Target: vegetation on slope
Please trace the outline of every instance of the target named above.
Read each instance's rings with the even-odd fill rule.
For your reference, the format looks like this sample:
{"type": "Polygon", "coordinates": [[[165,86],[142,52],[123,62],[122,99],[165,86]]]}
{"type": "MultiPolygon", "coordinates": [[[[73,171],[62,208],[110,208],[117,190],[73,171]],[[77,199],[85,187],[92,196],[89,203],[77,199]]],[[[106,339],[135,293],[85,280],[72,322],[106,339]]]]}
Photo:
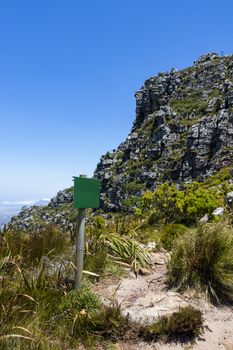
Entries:
{"type": "Polygon", "coordinates": [[[143,326],[138,334],[138,326],[128,318],[123,316],[119,305],[104,306],[91,290],[93,284],[103,276],[110,275],[118,276],[123,273],[122,265],[138,271],[139,267],[150,265],[150,256],[142,242],[155,242],[158,250],[161,246],[170,251],[171,255],[168,271],[168,282],[170,286],[182,292],[187,288],[195,288],[208,294],[210,301],[233,304],[233,245],[232,210],[225,202],[226,193],[232,190],[230,169],[223,169],[221,172],[201,183],[195,182],[184,185],[178,189],[172,184],[164,183],[153,192],[147,192],[135,202],[134,214],[108,214],[107,219],[96,213],[89,218],[86,229],[85,269],[99,275],[85,276],[83,288],[79,291],[74,290],[74,236],[54,226],[46,226],[43,230],[30,232],[20,231],[5,231],[0,238],[0,322],[2,326],[0,332],[0,349],[60,349],[76,347],[81,343],[88,349],[95,348],[98,342],[106,343],[127,337],[136,337],[140,335],[147,341],[162,339],[168,341],[175,340],[175,332],[182,338],[186,336],[192,338],[202,333],[203,327],[201,314],[196,310],[183,309],[172,316],[159,319],[156,323],[150,326],[143,326]],[[217,206],[225,206],[226,216],[218,222],[210,215],[217,206]],[[204,225],[197,222],[205,214],[209,214],[210,222],[204,225]],[[179,324],[179,333],[175,324],[179,324]]]}
{"type": "MultiPolygon", "coordinates": [[[[39,232],[5,232],[0,238],[0,321],[1,325],[0,334],[0,349],[19,349],[23,348],[34,349],[62,349],[77,346],[82,342],[88,349],[95,348],[95,343],[101,340],[114,340],[123,336],[130,327],[130,320],[122,315],[120,307],[116,305],[107,307],[102,304],[97,296],[91,292],[91,287],[98,275],[84,278],[84,286],[80,291],[74,290],[74,248],[72,239],[57,228],[50,226],[39,232]]],[[[87,226],[87,238],[85,256],[85,269],[89,269],[102,275],[111,274],[118,275],[122,273],[121,264],[137,268],[149,264],[149,255],[143,246],[138,243],[136,239],[125,236],[116,232],[117,228],[123,227],[117,218],[115,225],[112,221],[107,228],[103,219],[97,216],[87,226]]],[[[131,231],[130,224],[127,230],[131,231]]]]}
{"type": "Polygon", "coordinates": [[[147,216],[150,223],[181,223],[189,226],[198,222],[205,214],[209,214],[211,216],[212,212],[218,207],[225,206],[225,197],[227,193],[233,190],[233,185],[228,182],[232,177],[230,168],[226,168],[202,182],[195,181],[184,184],[178,189],[173,183],[169,184],[166,182],[157,187],[154,192],[146,191],[142,197],[138,197],[134,204],[135,210],[138,215],[147,216]]]}
{"type": "Polygon", "coordinates": [[[191,230],[178,238],[174,243],[171,258],[168,275],[170,285],[178,290],[183,290],[187,288],[199,288],[209,295],[212,301],[216,303],[233,303],[233,229],[224,223],[202,225],[193,230],[191,230]]]}

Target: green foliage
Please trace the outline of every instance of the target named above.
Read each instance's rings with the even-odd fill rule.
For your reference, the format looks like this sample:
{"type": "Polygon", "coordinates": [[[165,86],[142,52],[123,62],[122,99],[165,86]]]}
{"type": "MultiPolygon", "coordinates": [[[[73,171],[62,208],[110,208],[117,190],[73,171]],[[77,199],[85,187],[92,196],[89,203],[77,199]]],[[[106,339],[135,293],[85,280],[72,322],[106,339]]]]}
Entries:
{"type": "Polygon", "coordinates": [[[141,207],[143,212],[148,212],[152,209],[153,197],[153,193],[148,190],[143,194],[143,196],[141,198],[141,207]]]}
{"type": "Polygon", "coordinates": [[[0,294],[1,302],[4,307],[0,312],[0,324],[1,322],[0,336],[3,341],[3,349],[15,349],[19,348],[38,349],[52,349],[53,338],[56,338],[59,344],[64,344],[57,348],[60,349],[70,346],[73,342],[72,325],[77,314],[87,313],[94,314],[102,310],[102,306],[98,297],[93,293],[85,285],[79,290],[73,290],[69,292],[65,292],[62,288],[56,285],[55,280],[48,276],[48,271],[44,274],[44,269],[39,269],[37,276],[34,277],[24,273],[19,270],[19,275],[15,274],[14,281],[8,281],[3,284],[0,294]],[[30,333],[30,341],[26,338],[30,333]],[[45,339],[50,336],[52,339],[45,339]]]}
{"type": "Polygon", "coordinates": [[[191,222],[189,221],[195,222],[203,216],[203,215],[212,213],[214,209],[223,205],[223,199],[217,187],[206,188],[201,184],[197,182],[193,182],[184,186],[184,190],[183,193],[184,197],[183,202],[183,220],[181,221],[187,222],[191,222]]]}
{"type": "MultiPolygon", "coordinates": [[[[0,338],[3,343],[1,349],[16,349],[45,350],[71,348],[77,348],[81,342],[85,343],[89,349],[95,349],[95,343],[102,339],[114,340],[122,337],[130,326],[130,321],[122,315],[119,306],[105,308],[100,302],[97,296],[88,289],[85,285],[80,291],[72,290],[74,269],[71,272],[73,254],[74,250],[68,238],[55,228],[48,227],[37,233],[21,232],[7,232],[1,235],[0,250],[1,255],[0,264],[1,275],[0,284],[0,321],[1,325],[0,338]]],[[[135,230],[140,226],[141,219],[137,217],[114,215],[107,221],[101,216],[93,216],[87,224],[86,229],[85,269],[102,274],[111,273],[119,275],[124,265],[131,266],[136,269],[141,265],[150,264],[150,257],[145,248],[135,239],[137,235],[135,230]]]]}
{"type": "MultiPolygon", "coordinates": [[[[197,124],[199,122],[200,118],[199,116],[199,118],[195,117],[196,118],[186,119],[188,118],[179,119],[179,124],[182,124],[180,125],[185,126],[189,128],[190,127],[193,125],[197,124]]],[[[176,159],[180,159],[182,156],[178,158],[179,154],[178,155],[176,159]]],[[[174,124],[174,121],[173,122],[174,124]]]]}
{"type": "Polygon", "coordinates": [[[182,308],[170,315],[166,315],[159,318],[156,322],[151,325],[146,326],[141,329],[140,333],[143,338],[148,341],[155,341],[162,340],[170,342],[171,341],[180,341],[191,340],[202,334],[204,330],[203,324],[204,320],[201,311],[196,309],[191,306],[187,306],[182,308]]]}
{"type": "Polygon", "coordinates": [[[0,252],[3,256],[9,252],[13,256],[19,256],[25,265],[37,265],[40,261],[42,257],[49,254],[51,258],[52,257],[62,253],[66,250],[68,243],[67,237],[55,226],[46,226],[44,229],[38,232],[34,232],[16,231],[17,232],[10,231],[6,232],[2,238],[3,243],[0,247],[0,252]]]}
{"type": "Polygon", "coordinates": [[[160,233],[160,239],[162,244],[165,249],[170,250],[172,249],[173,240],[180,236],[184,235],[187,230],[188,229],[184,226],[180,224],[168,224],[163,227],[161,232],[160,233]]]}
{"type": "Polygon", "coordinates": [[[220,97],[221,95],[221,91],[217,88],[213,88],[215,89],[212,89],[211,93],[209,95],[210,98],[216,97],[220,97]]]}
{"type": "Polygon", "coordinates": [[[108,251],[116,257],[120,257],[122,261],[130,265],[138,267],[139,265],[141,266],[145,266],[149,264],[150,262],[150,255],[142,245],[134,239],[130,237],[127,237],[119,236],[115,234],[109,234],[111,235],[106,235],[104,238],[104,243],[108,250],[108,251]]]}
{"type": "Polygon", "coordinates": [[[174,184],[169,185],[168,183],[164,183],[157,188],[153,194],[153,207],[155,211],[155,220],[165,218],[169,218],[170,223],[171,222],[175,222],[180,218],[183,211],[183,199],[184,195],[182,191],[178,191],[175,186],[174,184]]]}
{"type": "Polygon", "coordinates": [[[208,106],[208,102],[206,101],[201,100],[200,98],[194,97],[188,97],[186,98],[179,99],[177,100],[173,100],[171,104],[172,108],[178,113],[182,114],[183,115],[188,115],[192,113],[193,112],[195,112],[196,115],[202,115],[204,114],[206,109],[208,106]]]}
{"type": "Polygon", "coordinates": [[[106,247],[100,245],[100,246],[98,250],[94,252],[94,251],[91,252],[90,250],[85,254],[84,259],[84,269],[88,271],[102,275],[104,274],[107,266],[110,262],[109,256],[108,258],[106,247]]]}
{"type": "Polygon", "coordinates": [[[94,312],[100,309],[101,305],[100,301],[96,294],[90,291],[88,287],[84,285],[80,290],[72,290],[69,292],[63,295],[59,303],[58,302],[57,310],[58,314],[62,314],[70,312],[74,314],[81,311],[81,310],[85,310],[87,312],[94,312]]]}
{"type": "Polygon", "coordinates": [[[206,188],[214,186],[219,186],[218,190],[222,191],[220,192],[225,194],[231,187],[226,181],[232,179],[231,168],[227,167],[224,168],[223,167],[220,171],[213,175],[208,177],[202,184],[206,188]]]}
{"type": "Polygon", "coordinates": [[[209,295],[210,299],[214,302],[229,303],[233,303],[233,231],[223,223],[214,223],[200,226],[195,230],[190,231],[181,236],[173,244],[173,249],[168,273],[170,286],[182,291],[188,287],[193,288],[198,287],[209,295]]]}
{"type": "Polygon", "coordinates": [[[23,290],[32,294],[36,293],[37,290],[46,290],[48,285],[49,285],[49,280],[45,279],[44,276],[45,264],[42,262],[39,267],[37,273],[31,274],[27,274],[19,269],[21,268],[18,268],[21,275],[23,279],[23,290]]]}
{"type": "Polygon", "coordinates": [[[137,224],[137,220],[133,220],[129,217],[120,217],[116,215],[112,222],[108,226],[108,230],[106,230],[106,225],[103,218],[95,217],[92,222],[91,226],[88,230],[85,261],[85,267],[99,273],[103,272],[106,267],[109,266],[109,261],[123,262],[132,266],[144,266],[148,264],[150,260],[150,257],[147,251],[135,238],[137,234],[134,229],[137,224]]]}
{"type": "Polygon", "coordinates": [[[138,206],[141,215],[147,216],[149,225],[160,222],[169,223],[195,224],[200,218],[206,214],[212,215],[212,213],[217,207],[224,206],[224,200],[226,193],[232,190],[233,186],[228,183],[228,180],[232,177],[229,168],[225,168],[215,175],[202,182],[193,181],[193,182],[185,184],[178,190],[174,184],[164,183],[157,187],[154,192],[146,191],[140,199],[138,206]]]}
{"type": "Polygon", "coordinates": [[[131,322],[129,318],[122,315],[121,309],[119,305],[113,305],[103,307],[101,311],[94,313],[84,313],[79,314],[74,323],[73,329],[73,333],[74,337],[81,338],[86,345],[94,343],[92,337],[95,336],[101,337],[104,339],[110,339],[112,340],[123,339],[126,333],[131,327],[131,322]]]}
{"type": "Polygon", "coordinates": [[[98,215],[91,218],[86,230],[86,249],[84,259],[84,269],[92,272],[100,274],[104,274],[106,269],[112,262],[109,258],[107,254],[107,250],[106,246],[102,243],[102,237],[104,237],[106,233],[106,223],[103,217],[98,215]]]}
{"type": "Polygon", "coordinates": [[[141,226],[139,230],[137,232],[139,241],[145,244],[149,242],[156,242],[157,247],[158,246],[161,246],[160,241],[160,233],[158,229],[155,226],[149,225],[145,223],[145,224],[141,226]]]}
{"type": "Polygon", "coordinates": [[[94,244],[96,240],[98,240],[101,235],[105,233],[106,229],[106,224],[105,220],[102,216],[98,215],[93,217],[92,217],[89,222],[89,223],[86,228],[86,232],[89,242],[94,244]]]}
{"type": "Polygon", "coordinates": [[[145,185],[142,183],[140,183],[136,181],[132,181],[128,183],[124,186],[124,189],[127,193],[132,194],[133,194],[139,191],[139,192],[145,188],[145,185]]]}
{"type": "Polygon", "coordinates": [[[138,196],[132,195],[128,197],[122,201],[122,206],[123,204],[124,210],[125,210],[129,212],[132,212],[137,209],[138,204],[140,200],[138,196]]]}

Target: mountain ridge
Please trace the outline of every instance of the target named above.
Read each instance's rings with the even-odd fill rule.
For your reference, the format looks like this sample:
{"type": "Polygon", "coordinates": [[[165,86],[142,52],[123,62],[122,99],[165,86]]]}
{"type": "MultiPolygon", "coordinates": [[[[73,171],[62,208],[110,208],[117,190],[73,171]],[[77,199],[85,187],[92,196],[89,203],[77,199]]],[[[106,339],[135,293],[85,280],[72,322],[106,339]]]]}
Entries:
{"type": "Polygon", "coordinates": [[[200,57],[191,67],[178,71],[174,68],[169,72],[163,73],[146,80],[142,88],[136,92],[136,117],[131,131],[125,141],[121,143],[117,149],[102,156],[94,175],[102,181],[102,207],[106,210],[114,211],[123,209],[125,200],[133,195],[140,195],[147,189],[153,190],[160,184],[166,181],[174,182],[178,185],[195,179],[202,180],[218,171],[223,167],[231,165],[233,152],[233,56],[220,56],[215,53],[209,53],[200,57]]]}
{"type": "MultiPolygon", "coordinates": [[[[169,72],[161,73],[146,80],[142,88],[135,93],[136,101],[136,117],[128,137],[116,149],[103,155],[93,175],[101,180],[101,208],[106,212],[124,210],[126,201],[133,197],[142,195],[147,189],[153,190],[163,182],[173,182],[179,187],[184,183],[196,180],[200,181],[217,172],[221,169],[232,165],[233,153],[233,56],[220,56],[215,53],[207,53],[194,62],[194,65],[179,71],[173,68],[169,72]]],[[[23,211],[11,220],[9,227],[29,228],[42,222],[46,223],[59,224],[65,229],[71,228],[72,206],[72,192],[70,188],[59,192],[50,202],[48,206],[41,208],[32,207],[23,211]]]]}

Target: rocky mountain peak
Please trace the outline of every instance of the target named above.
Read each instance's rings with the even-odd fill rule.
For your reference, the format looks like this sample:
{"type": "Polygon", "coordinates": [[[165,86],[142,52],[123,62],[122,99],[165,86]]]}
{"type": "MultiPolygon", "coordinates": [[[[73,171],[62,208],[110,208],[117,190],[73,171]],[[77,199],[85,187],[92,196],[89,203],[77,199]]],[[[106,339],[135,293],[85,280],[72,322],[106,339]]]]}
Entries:
{"type": "MultiPolygon", "coordinates": [[[[169,72],[161,73],[146,80],[143,86],[136,93],[136,117],[128,137],[119,145],[117,149],[107,153],[101,157],[93,176],[100,179],[102,184],[101,193],[101,207],[107,211],[115,211],[124,209],[127,202],[129,203],[133,197],[141,195],[146,189],[152,190],[165,181],[175,183],[177,187],[194,179],[202,181],[222,168],[233,164],[233,56],[220,56],[215,53],[207,53],[196,60],[192,66],[179,71],[173,68],[169,72]]],[[[13,217],[7,228],[32,229],[40,228],[44,223],[59,225],[66,230],[72,229],[72,189],[68,189],[59,192],[50,202],[48,206],[24,208],[17,216],[13,217]]]]}
{"type": "Polygon", "coordinates": [[[107,210],[115,210],[122,209],[124,201],[133,195],[139,195],[146,189],[153,189],[163,181],[173,181],[178,184],[196,179],[201,180],[232,163],[233,141],[233,56],[220,56],[215,53],[207,53],[194,62],[194,66],[178,71],[174,68],[169,72],[163,73],[146,80],[141,89],[136,92],[136,117],[131,131],[125,141],[113,152],[107,152],[101,159],[94,174],[102,180],[102,205],[107,210]]]}

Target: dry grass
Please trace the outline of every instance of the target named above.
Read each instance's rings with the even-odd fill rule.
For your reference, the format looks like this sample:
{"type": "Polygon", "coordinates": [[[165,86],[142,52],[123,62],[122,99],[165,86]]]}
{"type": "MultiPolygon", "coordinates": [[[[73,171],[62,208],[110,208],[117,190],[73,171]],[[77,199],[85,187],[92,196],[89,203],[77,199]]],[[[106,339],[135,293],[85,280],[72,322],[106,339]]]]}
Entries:
{"type": "Polygon", "coordinates": [[[216,223],[199,226],[196,230],[190,231],[178,238],[174,243],[168,274],[169,282],[171,287],[175,287],[179,290],[183,290],[189,287],[193,288],[197,287],[202,289],[210,298],[214,303],[233,303],[233,229],[224,223],[216,223]]]}

